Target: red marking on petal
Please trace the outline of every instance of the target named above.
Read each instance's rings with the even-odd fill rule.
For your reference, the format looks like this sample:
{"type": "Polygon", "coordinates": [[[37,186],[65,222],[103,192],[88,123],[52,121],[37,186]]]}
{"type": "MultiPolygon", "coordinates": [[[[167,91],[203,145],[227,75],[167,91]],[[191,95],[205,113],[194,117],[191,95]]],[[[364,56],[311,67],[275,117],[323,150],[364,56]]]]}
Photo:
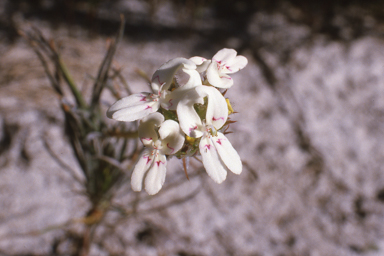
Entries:
{"type": "Polygon", "coordinates": [[[167,83],[163,82],[163,84],[160,80],[159,75],[158,75],[152,79],[152,81],[157,79],[159,84],[158,96],[161,96],[162,92],[162,87],[167,83]]]}
{"type": "Polygon", "coordinates": [[[153,139],[151,138],[140,138],[141,141],[144,145],[144,141],[150,141],[153,139]]]}
{"type": "Polygon", "coordinates": [[[169,146],[169,143],[167,143],[167,147],[172,150],[171,153],[172,154],[174,150],[175,149],[169,146]]]}
{"type": "Polygon", "coordinates": [[[162,84],[159,78],[159,75],[158,75],[151,80],[153,80],[157,79],[160,86],[162,84]]]}
{"type": "Polygon", "coordinates": [[[218,139],[216,142],[221,145],[222,145],[221,141],[226,139],[218,139]]]}
{"type": "Polygon", "coordinates": [[[174,99],[170,99],[169,102],[170,105],[168,106],[171,107],[173,106],[173,103],[171,101],[174,99]]]}
{"type": "Polygon", "coordinates": [[[147,159],[147,163],[145,164],[147,164],[152,160],[148,157],[150,156],[143,156],[144,159],[147,159]]]}
{"type": "Polygon", "coordinates": [[[210,150],[211,145],[210,144],[206,144],[205,146],[204,144],[204,148],[206,148],[210,150]]]}
{"type": "Polygon", "coordinates": [[[189,131],[195,130],[199,127],[195,126],[193,128],[189,128],[189,131]]]}
{"type": "Polygon", "coordinates": [[[145,109],[146,111],[148,109],[152,109],[152,107],[148,105],[147,106],[145,109]]]}
{"type": "Polygon", "coordinates": [[[156,163],[158,166],[159,167],[161,163],[164,164],[163,162],[159,160],[160,161],[156,161],[156,163]]]}
{"type": "Polygon", "coordinates": [[[221,117],[217,118],[213,117],[212,119],[213,121],[217,121],[221,119],[224,121],[224,117],[221,117]]]}

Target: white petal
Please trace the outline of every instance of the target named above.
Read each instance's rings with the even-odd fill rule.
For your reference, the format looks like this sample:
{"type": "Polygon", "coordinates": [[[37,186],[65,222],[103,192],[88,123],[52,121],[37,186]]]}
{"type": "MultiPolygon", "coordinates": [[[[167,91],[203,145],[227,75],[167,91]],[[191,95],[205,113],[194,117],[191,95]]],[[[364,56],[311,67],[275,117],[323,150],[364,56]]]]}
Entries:
{"type": "Polygon", "coordinates": [[[138,133],[141,140],[143,144],[147,147],[152,147],[152,143],[158,140],[158,136],[156,130],[157,126],[158,128],[164,120],[164,116],[158,112],[155,112],[143,118],[140,122],[139,128],[138,129],[138,133]]]}
{"type": "Polygon", "coordinates": [[[226,62],[230,61],[236,57],[237,53],[234,49],[231,49],[225,48],[219,51],[214,55],[212,59],[220,64],[226,63],[226,62]]]}
{"type": "Polygon", "coordinates": [[[220,132],[219,133],[218,131],[217,136],[212,137],[212,140],[219,155],[221,159],[229,170],[236,174],[240,174],[242,171],[242,163],[240,158],[237,152],[233,147],[227,138],[220,132]]]}
{"type": "Polygon", "coordinates": [[[176,121],[170,120],[166,120],[161,126],[158,132],[162,141],[163,148],[161,149],[161,153],[164,154],[169,155],[174,154],[181,149],[184,143],[185,138],[181,130],[179,125],[176,121]]]}
{"type": "Polygon", "coordinates": [[[240,55],[238,56],[232,60],[226,63],[226,72],[224,73],[230,73],[228,74],[234,73],[242,69],[247,65],[248,61],[246,57],[240,55]]]}
{"type": "Polygon", "coordinates": [[[208,66],[211,62],[211,60],[208,60],[202,57],[196,56],[189,59],[194,62],[196,65],[197,66],[196,71],[200,73],[205,72],[208,66]]]}
{"type": "Polygon", "coordinates": [[[224,73],[221,73],[218,68],[219,68],[217,63],[215,62],[213,62],[208,66],[207,71],[207,78],[209,83],[214,86],[220,88],[229,88],[233,85],[233,81],[232,78],[224,73]]]}
{"type": "Polygon", "coordinates": [[[164,122],[164,116],[160,113],[158,111],[147,116],[141,120],[142,125],[143,124],[147,123],[149,124],[153,124],[159,126],[160,124],[164,122]]]}
{"type": "Polygon", "coordinates": [[[195,70],[192,70],[184,68],[182,70],[189,75],[189,78],[187,82],[179,88],[185,90],[190,89],[197,86],[202,85],[201,77],[199,73],[195,70]]]}
{"type": "Polygon", "coordinates": [[[190,60],[183,58],[174,58],[176,59],[172,59],[164,64],[153,74],[151,86],[154,92],[157,93],[159,92],[160,88],[162,88],[162,90],[167,90],[171,84],[175,75],[175,74],[180,68],[191,69],[193,70],[197,68],[194,62],[190,60]]]}
{"type": "Polygon", "coordinates": [[[143,118],[149,114],[157,111],[160,105],[156,96],[152,94],[148,93],[141,93],[139,94],[134,94],[127,97],[121,99],[116,102],[108,109],[107,114],[108,117],[119,121],[134,121],[143,118]]]}
{"type": "Polygon", "coordinates": [[[200,65],[208,59],[198,56],[193,56],[195,57],[191,57],[189,60],[193,61],[197,66],[200,65]]]}
{"type": "Polygon", "coordinates": [[[220,184],[221,183],[226,179],[227,171],[222,162],[217,152],[215,147],[212,142],[210,136],[204,136],[201,140],[199,146],[200,153],[202,157],[203,164],[208,174],[215,182],[220,184]]]}
{"type": "Polygon", "coordinates": [[[133,171],[131,178],[131,186],[134,191],[141,191],[143,182],[144,175],[151,166],[153,161],[155,150],[154,151],[147,149],[145,149],[139,159],[133,171]]]}
{"type": "Polygon", "coordinates": [[[177,114],[180,126],[180,127],[184,133],[191,137],[197,138],[202,136],[203,127],[202,126],[202,122],[196,111],[193,106],[193,105],[197,103],[202,104],[204,103],[204,99],[196,92],[195,87],[185,93],[184,97],[177,106],[177,114]]]}
{"type": "Polygon", "coordinates": [[[162,94],[161,102],[161,106],[165,109],[170,110],[176,110],[178,105],[179,101],[183,99],[184,95],[187,92],[181,87],[179,87],[171,92],[169,91],[164,91],[166,92],[162,94]]]}
{"type": "Polygon", "coordinates": [[[164,91],[161,98],[161,105],[164,109],[171,110],[176,110],[178,105],[179,101],[183,99],[188,91],[193,88],[202,85],[202,83],[200,75],[196,70],[193,70],[183,69],[184,72],[189,75],[188,81],[183,85],[177,88],[171,92],[169,91],[164,91]]]}
{"type": "Polygon", "coordinates": [[[153,195],[159,192],[159,191],[162,187],[164,183],[166,174],[166,166],[167,162],[165,156],[161,154],[157,154],[156,158],[155,156],[154,162],[149,171],[145,179],[145,188],[146,192],[150,195],[153,195]]]}
{"type": "Polygon", "coordinates": [[[208,96],[208,105],[206,115],[206,125],[213,125],[216,129],[220,129],[226,121],[228,117],[228,107],[226,101],[224,97],[216,88],[208,86],[200,86],[195,88],[198,94],[202,97],[208,96]]]}

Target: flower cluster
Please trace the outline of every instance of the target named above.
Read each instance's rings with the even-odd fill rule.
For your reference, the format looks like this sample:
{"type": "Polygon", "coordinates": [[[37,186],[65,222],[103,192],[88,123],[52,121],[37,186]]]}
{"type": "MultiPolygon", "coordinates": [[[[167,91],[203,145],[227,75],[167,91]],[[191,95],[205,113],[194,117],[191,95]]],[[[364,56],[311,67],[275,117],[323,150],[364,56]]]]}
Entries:
{"type": "Polygon", "coordinates": [[[225,48],[216,53],[211,60],[200,57],[193,57],[189,59],[181,58],[172,59],[161,66],[154,74],[151,81],[152,93],[145,92],[128,96],[117,101],[107,111],[107,117],[121,121],[131,121],[140,120],[139,131],[139,136],[145,148],[132,173],[131,183],[133,191],[141,191],[143,185],[148,194],[153,195],[161,189],[165,179],[167,158],[174,156],[181,158],[190,157],[200,153],[203,164],[208,174],[215,182],[220,183],[225,181],[228,169],[236,174],[240,174],[242,170],[242,165],[240,157],[229,141],[220,130],[229,124],[228,115],[233,112],[228,99],[224,98],[223,91],[233,86],[233,79],[228,75],[238,71],[247,65],[247,59],[243,56],[238,55],[235,50],[225,48]]]}

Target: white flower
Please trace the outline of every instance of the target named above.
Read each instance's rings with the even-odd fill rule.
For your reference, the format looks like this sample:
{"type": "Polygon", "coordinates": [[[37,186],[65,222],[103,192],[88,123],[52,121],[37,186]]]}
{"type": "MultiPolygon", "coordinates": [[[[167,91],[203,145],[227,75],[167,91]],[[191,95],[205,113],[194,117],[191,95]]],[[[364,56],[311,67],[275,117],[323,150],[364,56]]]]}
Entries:
{"type": "Polygon", "coordinates": [[[216,129],[220,129],[225,123],[228,117],[228,109],[226,101],[222,94],[215,88],[210,86],[198,86],[188,91],[183,98],[179,103],[177,107],[177,114],[180,126],[184,133],[191,137],[198,138],[202,136],[205,130],[203,126],[203,122],[194,108],[194,104],[204,104],[204,97],[208,97],[208,104],[205,119],[205,123],[209,125],[213,125],[216,129]]]}
{"type": "MultiPolygon", "coordinates": [[[[183,58],[175,58],[170,60],[164,64],[153,74],[152,78],[151,87],[155,93],[161,94],[161,91],[165,91],[168,90],[173,81],[175,75],[177,71],[181,68],[184,73],[185,71],[189,75],[194,72],[188,72],[196,69],[196,65],[193,61],[183,58]]],[[[189,81],[186,83],[189,84],[189,81]]]]}
{"type": "Polygon", "coordinates": [[[124,121],[128,122],[138,120],[148,115],[157,111],[160,106],[159,97],[158,95],[144,92],[137,94],[133,94],[127,97],[122,98],[116,102],[108,109],[107,113],[107,117],[120,121],[124,121]]]}
{"type": "Polygon", "coordinates": [[[211,60],[208,60],[202,57],[196,56],[195,57],[191,57],[189,60],[193,61],[196,64],[197,68],[196,67],[197,72],[202,73],[206,71],[208,67],[211,62],[211,60]]]}
{"type": "Polygon", "coordinates": [[[220,132],[214,130],[208,126],[205,126],[206,131],[200,141],[199,146],[199,150],[202,157],[203,164],[208,174],[215,182],[220,184],[222,182],[226,179],[227,170],[229,170],[236,174],[240,174],[242,171],[242,163],[240,158],[237,152],[233,147],[227,138],[220,132]]]}
{"type": "Polygon", "coordinates": [[[154,92],[152,93],[143,92],[138,94],[133,94],[127,97],[121,99],[116,102],[108,109],[107,114],[108,117],[119,121],[133,121],[138,120],[148,115],[157,111],[161,106],[166,109],[176,109],[176,106],[183,94],[177,93],[173,93],[168,90],[172,83],[176,72],[180,69],[190,77],[185,84],[181,86],[179,92],[201,84],[200,76],[196,70],[196,65],[190,60],[183,58],[175,58],[162,65],[154,74],[152,78],[151,86],[154,92]]]}
{"type": "Polygon", "coordinates": [[[184,133],[191,137],[197,138],[201,137],[199,145],[199,150],[202,157],[203,164],[209,176],[217,183],[223,182],[226,178],[227,170],[229,170],[236,174],[240,174],[242,170],[242,165],[240,157],[227,138],[222,133],[217,131],[224,125],[228,117],[228,110],[226,100],[217,89],[207,86],[199,86],[192,89],[178,105],[177,112],[180,126],[184,133]],[[203,97],[208,97],[208,104],[205,119],[203,122],[192,105],[198,103],[203,104],[203,97]]]}
{"type": "Polygon", "coordinates": [[[181,131],[178,123],[172,120],[168,120],[164,121],[164,116],[157,112],[149,115],[141,120],[139,128],[139,136],[145,147],[146,147],[141,156],[133,171],[131,179],[131,186],[134,191],[142,191],[143,182],[147,193],[151,195],[158,193],[164,183],[166,174],[166,155],[172,155],[179,151],[183,145],[185,138],[181,131]]]}
{"type": "Polygon", "coordinates": [[[218,52],[213,56],[212,60],[207,60],[201,57],[193,57],[189,59],[197,65],[198,72],[206,72],[206,77],[209,83],[214,86],[220,88],[230,88],[233,84],[232,78],[228,75],[236,72],[244,68],[248,63],[247,59],[243,56],[239,55],[237,57],[237,52],[233,49],[224,48],[218,52]]]}
{"type": "Polygon", "coordinates": [[[211,61],[201,57],[193,57],[189,59],[181,58],[175,58],[165,63],[153,74],[151,82],[152,93],[144,92],[128,96],[117,101],[107,110],[107,116],[120,121],[133,121],[141,119],[138,130],[140,138],[145,147],[133,171],[131,179],[131,186],[134,191],[141,191],[143,187],[149,195],[157,194],[164,184],[166,173],[167,157],[175,155],[180,158],[194,155],[199,148],[203,164],[208,174],[215,182],[220,183],[226,179],[228,170],[239,175],[242,171],[242,163],[238,154],[224,134],[219,131],[227,123],[228,113],[230,106],[218,88],[230,88],[233,84],[233,79],[228,75],[238,71],[247,65],[247,59],[243,56],[237,56],[236,50],[224,48],[215,54],[211,61]],[[184,145],[186,133],[188,140],[184,145]],[[161,113],[169,119],[165,121],[165,117],[161,113]]]}
{"type": "Polygon", "coordinates": [[[176,110],[179,102],[180,101],[186,97],[186,96],[190,91],[192,89],[198,86],[202,86],[202,83],[200,75],[196,70],[187,69],[183,69],[183,72],[189,76],[188,80],[185,84],[181,85],[172,91],[167,91],[166,95],[164,95],[164,98],[162,106],[164,109],[171,110],[176,110]]]}

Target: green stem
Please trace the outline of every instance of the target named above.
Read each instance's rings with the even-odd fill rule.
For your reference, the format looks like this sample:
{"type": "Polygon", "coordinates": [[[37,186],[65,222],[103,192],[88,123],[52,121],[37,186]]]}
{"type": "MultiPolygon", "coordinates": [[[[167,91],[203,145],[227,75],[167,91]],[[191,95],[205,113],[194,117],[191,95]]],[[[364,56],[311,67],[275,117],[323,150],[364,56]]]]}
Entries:
{"type": "Polygon", "coordinates": [[[58,61],[59,63],[60,69],[65,80],[69,86],[76,100],[76,101],[80,108],[85,109],[87,108],[87,104],[84,99],[82,95],[78,89],[70,74],[68,70],[63,62],[60,57],[58,57],[58,61]]]}

